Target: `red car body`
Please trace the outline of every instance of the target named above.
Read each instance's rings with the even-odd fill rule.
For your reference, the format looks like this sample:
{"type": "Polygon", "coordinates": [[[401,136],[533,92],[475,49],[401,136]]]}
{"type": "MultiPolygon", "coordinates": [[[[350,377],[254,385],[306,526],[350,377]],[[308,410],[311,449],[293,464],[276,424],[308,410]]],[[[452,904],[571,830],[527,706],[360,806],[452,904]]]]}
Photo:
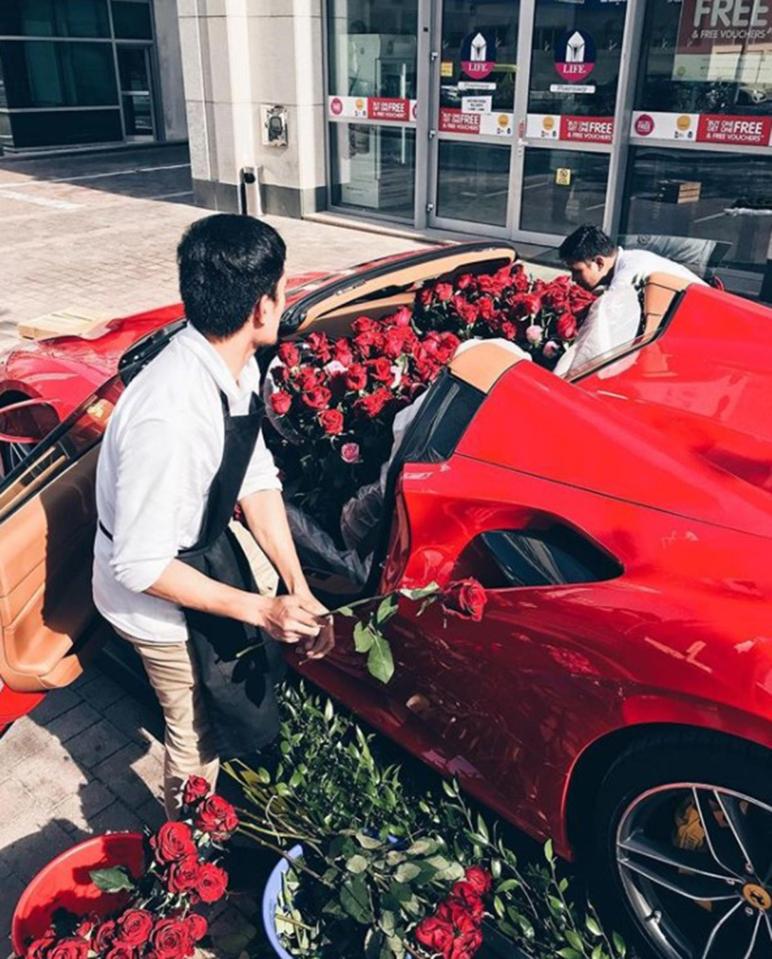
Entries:
{"type": "MultiPolygon", "coordinates": [[[[470,792],[536,838],[554,837],[558,850],[569,858],[579,830],[578,811],[618,752],[646,730],[688,728],[709,730],[764,747],[772,748],[772,564],[772,318],[768,309],[708,288],[691,287],[684,293],[660,335],[569,383],[530,363],[516,363],[493,385],[446,462],[405,464],[397,494],[396,515],[381,584],[383,590],[470,575],[485,579],[484,560],[469,547],[484,531],[520,531],[557,523],[618,564],[618,573],[593,581],[491,589],[484,623],[447,620],[435,606],[416,623],[413,609],[402,610],[389,631],[397,665],[395,677],[386,688],[368,677],[343,636],[330,660],[306,665],[303,672],[366,719],[441,771],[455,774],[470,792]]],[[[62,338],[10,351],[0,368],[0,404],[26,396],[46,399],[62,418],[117,369],[119,359],[143,336],[183,315],[180,305],[113,322],[95,338],[62,338]]],[[[38,702],[41,693],[14,694],[7,686],[0,694],[0,726],[38,702]]],[[[290,303],[298,302],[321,278],[306,275],[290,285],[290,303]]]]}

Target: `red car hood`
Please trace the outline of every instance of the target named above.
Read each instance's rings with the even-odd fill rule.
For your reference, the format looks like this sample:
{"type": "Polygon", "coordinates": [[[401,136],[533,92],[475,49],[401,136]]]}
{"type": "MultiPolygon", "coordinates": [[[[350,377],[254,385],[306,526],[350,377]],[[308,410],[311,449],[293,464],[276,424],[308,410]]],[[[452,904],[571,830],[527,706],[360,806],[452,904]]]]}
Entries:
{"type": "Polygon", "coordinates": [[[749,484],[772,494],[772,312],[769,308],[707,288],[694,286],[687,290],[662,336],[629,358],[577,382],[578,386],[602,399],[632,421],[653,426],[669,444],[685,449],[749,484]]]}

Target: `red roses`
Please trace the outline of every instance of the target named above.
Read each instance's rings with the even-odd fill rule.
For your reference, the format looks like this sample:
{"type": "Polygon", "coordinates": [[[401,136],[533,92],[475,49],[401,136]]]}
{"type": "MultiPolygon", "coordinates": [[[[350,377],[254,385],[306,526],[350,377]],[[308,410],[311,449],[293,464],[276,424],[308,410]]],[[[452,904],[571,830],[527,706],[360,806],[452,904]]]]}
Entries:
{"type": "MultiPolygon", "coordinates": [[[[190,777],[182,789],[182,820],[164,823],[148,841],[152,855],[144,875],[135,881],[130,904],[116,915],[101,918],[95,915],[75,917],[71,927],[76,934],[60,938],[54,929],[28,944],[24,959],[186,959],[193,956],[196,944],[207,934],[208,926],[206,918],[190,911],[194,905],[217,903],[226,893],[229,875],[217,864],[218,848],[215,844],[226,841],[239,825],[234,807],[220,796],[210,794],[209,782],[201,777],[190,777]]],[[[91,872],[92,882],[106,893],[125,886],[115,886],[115,868],[91,872]]]]}
{"type": "Polygon", "coordinates": [[[481,925],[485,910],[482,897],[490,891],[492,884],[490,873],[479,865],[466,870],[465,879],[454,884],[449,897],[439,905],[434,915],[423,919],[416,928],[414,934],[418,943],[435,953],[439,953],[445,959],[472,959],[483,943],[481,925]]]}

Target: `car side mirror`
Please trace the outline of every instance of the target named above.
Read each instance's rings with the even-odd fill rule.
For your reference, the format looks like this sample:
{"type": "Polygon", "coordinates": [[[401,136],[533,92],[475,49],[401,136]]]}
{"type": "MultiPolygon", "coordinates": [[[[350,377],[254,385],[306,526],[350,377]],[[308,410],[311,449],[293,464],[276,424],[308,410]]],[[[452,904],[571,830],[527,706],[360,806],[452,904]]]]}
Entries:
{"type": "Polygon", "coordinates": [[[0,442],[13,443],[36,444],[44,438],[59,425],[59,417],[54,407],[48,402],[38,399],[29,399],[0,407],[0,442]]]}

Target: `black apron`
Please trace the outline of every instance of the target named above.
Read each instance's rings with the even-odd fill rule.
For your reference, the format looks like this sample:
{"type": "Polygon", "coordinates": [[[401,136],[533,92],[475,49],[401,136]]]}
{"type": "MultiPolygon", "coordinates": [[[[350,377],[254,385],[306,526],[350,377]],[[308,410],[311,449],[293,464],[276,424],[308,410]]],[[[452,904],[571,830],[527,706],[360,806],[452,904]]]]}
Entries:
{"type": "MultiPolygon", "coordinates": [[[[274,683],[284,675],[285,666],[279,645],[255,627],[236,620],[194,610],[184,609],[191,647],[198,667],[201,687],[218,754],[223,759],[251,756],[274,740],[279,732],[279,716],[274,683]],[[259,647],[240,657],[239,653],[255,644],[259,647]]],[[[223,458],[210,488],[198,540],[191,548],[180,551],[176,558],[218,582],[251,592],[257,592],[255,580],[245,555],[229,526],[264,417],[264,407],[256,395],[252,394],[249,414],[231,417],[226,396],[220,392],[225,428],[223,458]]],[[[100,528],[111,539],[111,534],[100,524],[100,528]]]]}

